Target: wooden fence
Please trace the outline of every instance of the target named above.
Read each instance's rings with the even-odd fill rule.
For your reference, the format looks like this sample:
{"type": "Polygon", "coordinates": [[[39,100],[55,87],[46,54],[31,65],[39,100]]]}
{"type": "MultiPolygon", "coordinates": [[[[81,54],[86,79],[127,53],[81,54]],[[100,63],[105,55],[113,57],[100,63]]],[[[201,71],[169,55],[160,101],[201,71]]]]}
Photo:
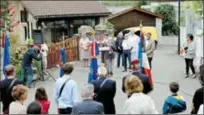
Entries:
{"type": "MultiPolygon", "coordinates": [[[[65,47],[66,48],[67,62],[74,61],[78,61],[79,59],[79,37],[75,36],[73,37],[68,39],[64,41],[65,47]]],[[[63,49],[63,42],[60,42],[49,46],[48,48],[49,48],[47,59],[48,63],[47,68],[51,68],[55,67],[57,67],[55,66],[60,64],[60,51],[62,47],[63,49]]]]}

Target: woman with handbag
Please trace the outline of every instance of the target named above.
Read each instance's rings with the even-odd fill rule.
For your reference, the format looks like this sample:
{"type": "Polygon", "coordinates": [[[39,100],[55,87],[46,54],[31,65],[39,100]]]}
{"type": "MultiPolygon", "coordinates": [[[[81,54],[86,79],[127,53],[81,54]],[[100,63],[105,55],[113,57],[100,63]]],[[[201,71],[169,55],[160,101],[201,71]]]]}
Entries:
{"type": "Polygon", "coordinates": [[[104,65],[103,63],[98,69],[98,73],[99,79],[93,81],[90,83],[94,85],[94,91],[95,95],[94,100],[102,103],[104,107],[104,113],[107,114],[114,114],[116,113],[115,109],[114,96],[115,98],[116,88],[116,82],[113,80],[106,77],[108,77],[107,70],[104,65]]]}
{"type": "Polygon", "coordinates": [[[106,49],[104,56],[105,54],[106,62],[106,66],[108,74],[112,76],[113,74],[113,64],[114,54],[115,56],[113,49],[112,48],[113,42],[112,44],[112,39],[108,37],[108,34],[105,34],[106,38],[105,36],[105,47],[107,47],[107,51],[106,49]]]}

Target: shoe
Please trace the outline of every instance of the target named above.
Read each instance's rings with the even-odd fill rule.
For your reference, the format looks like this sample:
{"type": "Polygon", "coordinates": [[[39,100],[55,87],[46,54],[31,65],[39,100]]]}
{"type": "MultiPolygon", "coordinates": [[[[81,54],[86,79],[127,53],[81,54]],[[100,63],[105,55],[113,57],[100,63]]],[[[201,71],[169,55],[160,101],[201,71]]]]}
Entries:
{"type": "Polygon", "coordinates": [[[188,76],[187,74],[185,78],[189,78],[189,74],[188,76]]]}
{"type": "Polygon", "coordinates": [[[123,70],[122,72],[127,72],[127,70],[123,70]]]}
{"type": "Polygon", "coordinates": [[[28,85],[28,88],[35,88],[34,85],[28,85]]]}
{"type": "Polygon", "coordinates": [[[196,77],[196,75],[194,74],[192,74],[192,79],[195,79],[196,77]]]}

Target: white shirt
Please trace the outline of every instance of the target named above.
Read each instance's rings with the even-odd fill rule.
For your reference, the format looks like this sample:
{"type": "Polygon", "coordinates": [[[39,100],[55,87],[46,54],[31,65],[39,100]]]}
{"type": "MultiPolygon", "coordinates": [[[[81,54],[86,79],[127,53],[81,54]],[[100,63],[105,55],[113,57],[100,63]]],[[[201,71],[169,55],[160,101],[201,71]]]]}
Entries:
{"type": "Polygon", "coordinates": [[[123,50],[130,50],[132,47],[132,45],[129,39],[124,39],[122,43],[123,50]]]}
{"type": "Polygon", "coordinates": [[[9,107],[9,114],[26,114],[27,113],[27,109],[26,106],[25,106],[18,102],[12,102],[9,107]]]}
{"type": "Polygon", "coordinates": [[[203,114],[203,105],[204,104],[200,105],[199,109],[197,114],[203,114]]]}
{"type": "Polygon", "coordinates": [[[90,42],[88,38],[81,38],[79,42],[81,47],[84,49],[88,49],[89,42],[90,42]]]}
{"type": "Polygon", "coordinates": [[[133,48],[132,51],[133,52],[137,51],[138,45],[139,47],[140,38],[136,35],[129,35],[128,39],[132,45],[133,48]]]}
{"type": "Polygon", "coordinates": [[[124,114],[158,114],[157,110],[156,110],[154,102],[150,96],[149,98],[149,96],[142,93],[134,93],[130,98],[125,101],[124,107],[125,111],[124,114]]]}
{"type": "Polygon", "coordinates": [[[48,47],[46,43],[45,43],[41,45],[41,51],[43,50],[45,51],[41,52],[43,57],[47,57],[48,47]]]}

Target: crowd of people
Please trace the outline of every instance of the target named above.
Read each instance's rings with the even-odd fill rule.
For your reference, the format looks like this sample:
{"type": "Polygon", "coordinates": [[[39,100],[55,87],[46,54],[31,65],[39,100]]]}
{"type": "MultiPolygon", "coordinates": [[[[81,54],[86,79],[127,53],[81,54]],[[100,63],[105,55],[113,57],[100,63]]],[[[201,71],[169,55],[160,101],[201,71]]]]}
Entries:
{"type": "MultiPolygon", "coordinates": [[[[154,101],[149,94],[154,89],[150,76],[141,70],[140,60],[138,58],[138,51],[140,39],[133,31],[129,33],[124,34],[120,32],[115,43],[114,43],[107,33],[96,39],[94,35],[82,35],[80,41],[81,57],[84,67],[89,67],[89,58],[91,57],[90,41],[97,41],[100,51],[99,57],[93,57],[98,59],[97,78],[92,80],[87,84],[83,86],[79,94],[78,83],[73,78],[72,73],[74,70],[74,66],[70,63],[63,62],[61,69],[62,73],[55,83],[54,90],[54,96],[55,102],[52,102],[57,104],[57,109],[59,114],[116,114],[115,102],[114,101],[117,89],[117,85],[115,80],[111,79],[112,74],[113,76],[112,62],[114,58],[114,51],[117,51],[117,67],[120,67],[122,56],[122,65],[126,72],[128,68],[132,70],[127,76],[123,76],[121,89],[128,96],[124,103],[124,114],[159,114],[154,101]],[[81,93],[82,101],[78,100],[81,93]]],[[[2,113],[7,114],[48,114],[51,102],[49,101],[50,96],[46,92],[45,88],[41,87],[36,89],[34,100],[26,107],[24,103],[27,99],[29,90],[32,86],[33,73],[32,66],[32,59],[40,60],[46,57],[46,54],[42,55],[43,54],[37,46],[29,46],[28,50],[24,54],[22,66],[22,76],[20,81],[15,78],[16,71],[14,66],[8,64],[5,68],[6,78],[0,82],[0,98],[3,105],[2,113]],[[28,73],[29,77],[26,82],[26,73],[28,73]]],[[[164,102],[162,110],[162,114],[179,113],[184,112],[187,108],[186,102],[183,96],[178,93],[180,87],[178,82],[171,82],[169,85],[169,89],[171,93],[164,102]]],[[[194,114],[203,114],[203,87],[204,65],[201,65],[199,72],[200,80],[202,87],[195,91],[192,103],[193,107],[191,113],[194,114]]],[[[150,67],[152,67],[151,63],[153,58],[154,52],[156,48],[154,40],[151,37],[151,33],[147,33],[146,36],[144,51],[147,55],[150,67]]],[[[192,63],[193,54],[191,51],[193,46],[191,44],[193,40],[193,36],[189,35],[187,37],[189,43],[183,47],[186,53],[186,69],[187,75],[190,66],[194,75],[192,63]]],[[[42,61],[46,64],[46,59],[42,61]]]]}
{"type": "MultiPolygon", "coordinates": [[[[54,91],[54,97],[57,104],[59,114],[116,114],[115,104],[114,100],[116,92],[116,81],[112,80],[108,74],[106,67],[102,64],[98,69],[98,79],[91,82],[83,86],[81,92],[82,101],[79,100],[79,91],[77,82],[73,79],[72,72],[74,71],[74,67],[71,63],[67,63],[63,65],[64,75],[56,81],[54,91]]],[[[3,114],[48,114],[50,105],[49,96],[46,92],[46,90],[42,87],[36,89],[34,100],[26,107],[24,103],[28,96],[29,89],[20,81],[15,78],[15,67],[11,65],[7,65],[5,69],[8,79],[1,81],[1,101],[3,105],[3,114]]],[[[131,63],[134,64],[134,69],[133,73],[126,76],[124,78],[122,81],[122,90],[127,94],[127,98],[124,104],[124,114],[158,114],[154,100],[147,94],[152,90],[150,85],[145,80],[145,75],[139,74],[137,72],[138,60],[136,60],[131,63]]],[[[187,106],[184,97],[178,93],[180,87],[179,86],[178,82],[170,82],[169,89],[172,94],[164,101],[163,109],[163,114],[176,113],[184,112],[187,108],[187,106]]],[[[202,87],[197,90],[194,95],[192,103],[193,106],[191,114],[203,114],[202,108],[203,106],[203,85],[204,65],[200,65],[200,80],[202,87]]]]}
{"type": "MultiPolygon", "coordinates": [[[[139,36],[135,34],[135,31],[131,30],[133,31],[125,32],[120,32],[118,35],[116,40],[114,41],[111,36],[107,33],[101,34],[94,34],[96,35],[90,34],[92,35],[88,34],[81,35],[81,38],[79,43],[80,45],[80,59],[84,61],[83,62],[84,67],[88,67],[88,64],[91,57],[90,53],[90,49],[89,45],[92,41],[91,37],[94,36],[97,43],[100,51],[98,56],[97,57],[99,66],[100,64],[101,63],[105,63],[106,65],[107,70],[109,74],[113,75],[113,60],[116,56],[115,55],[115,51],[117,54],[117,67],[119,68],[121,64],[124,68],[124,72],[126,72],[128,68],[131,69],[131,61],[138,58],[140,38],[139,36]]],[[[151,36],[151,33],[147,33],[144,37],[148,38],[145,41],[145,47],[143,53],[144,51],[147,55],[150,68],[152,67],[152,61],[154,53],[154,51],[156,48],[155,42],[151,36]]]]}

